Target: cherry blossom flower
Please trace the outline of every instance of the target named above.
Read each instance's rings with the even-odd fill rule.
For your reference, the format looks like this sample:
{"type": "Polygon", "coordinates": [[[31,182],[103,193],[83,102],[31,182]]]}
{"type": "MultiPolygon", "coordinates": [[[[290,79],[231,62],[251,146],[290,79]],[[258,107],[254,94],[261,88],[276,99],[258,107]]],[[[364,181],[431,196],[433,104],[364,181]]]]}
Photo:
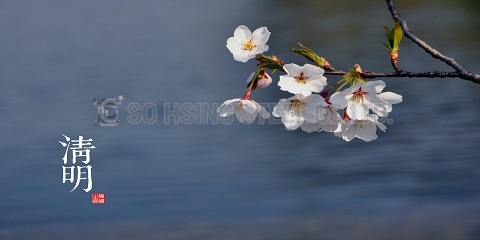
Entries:
{"type": "MultiPolygon", "coordinates": [[[[356,120],[352,119],[344,122],[342,125],[341,137],[346,141],[350,141],[355,138],[358,138],[368,142],[376,139],[377,137],[376,131],[377,127],[381,130],[385,132],[386,126],[378,121],[378,116],[374,114],[369,114],[363,118],[365,119],[360,120],[356,120]]],[[[338,136],[340,134],[335,134],[338,136]]]]}
{"type": "Polygon", "coordinates": [[[283,91],[287,91],[293,94],[301,94],[305,96],[309,96],[312,92],[316,93],[322,91],[327,84],[326,79],[323,75],[325,71],[319,67],[309,64],[305,64],[304,66],[300,66],[296,64],[285,64],[283,68],[288,74],[280,77],[278,84],[283,91]]]}
{"type": "Polygon", "coordinates": [[[247,124],[251,124],[256,118],[259,114],[263,119],[268,119],[270,115],[261,105],[256,102],[252,100],[246,100],[244,99],[236,98],[229,100],[225,101],[221,106],[217,108],[217,112],[220,117],[228,117],[234,114],[239,122],[247,124]]]}
{"type": "Polygon", "coordinates": [[[325,107],[326,111],[324,118],[319,124],[321,128],[320,131],[329,132],[340,132],[343,121],[343,120],[337,109],[329,105],[325,107]]]}
{"type": "Polygon", "coordinates": [[[234,32],[234,36],[227,39],[227,47],[233,55],[234,59],[242,62],[246,62],[250,59],[255,58],[256,55],[266,51],[270,48],[266,44],[271,34],[266,27],[257,28],[252,34],[249,28],[243,25],[241,25],[236,28],[234,32]]]}
{"type": "Polygon", "coordinates": [[[314,123],[312,123],[304,122],[300,127],[302,130],[309,133],[314,132],[322,132],[320,131],[329,132],[341,132],[341,125],[343,122],[343,120],[339,113],[337,112],[338,110],[328,105],[323,107],[325,110],[325,114],[323,119],[318,122],[314,123]]]}
{"type": "MultiPolygon", "coordinates": [[[[258,80],[256,88],[265,88],[271,84],[272,83],[272,79],[264,70],[263,75],[263,77],[259,80],[258,80]]],[[[252,80],[255,74],[255,72],[254,72],[246,79],[247,83],[250,83],[252,80]]]]}
{"type": "Polygon", "coordinates": [[[272,114],[276,117],[281,117],[282,122],[285,126],[287,130],[295,130],[303,124],[308,123],[314,124],[324,119],[325,111],[324,107],[326,104],[324,98],[316,94],[310,95],[306,97],[300,94],[297,94],[287,99],[281,99],[278,104],[274,108],[272,114]]]}
{"type": "Polygon", "coordinates": [[[361,120],[366,119],[370,109],[381,117],[387,116],[392,110],[392,104],[396,104],[402,102],[402,96],[391,92],[387,92],[381,93],[386,84],[382,81],[378,80],[376,81],[370,81],[363,83],[359,83],[355,84],[350,87],[332,95],[330,99],[332,105],[338,108],[346,108],[347,115],[352,119],[357,120],[361,120]]]}

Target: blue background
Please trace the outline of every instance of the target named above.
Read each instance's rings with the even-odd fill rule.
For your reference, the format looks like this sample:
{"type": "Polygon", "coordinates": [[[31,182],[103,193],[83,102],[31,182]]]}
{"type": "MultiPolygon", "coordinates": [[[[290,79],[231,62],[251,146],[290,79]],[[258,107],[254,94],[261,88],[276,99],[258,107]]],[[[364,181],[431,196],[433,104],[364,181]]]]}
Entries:
{"type": "MultiPolygon", "coordinates": [[[[225,100],[243,96],[247,76],[255,70],[255,61],[241,63],[234,61],[225,44],[237,26],[243,24],[253,30],[264,25],[272,32],[267,53],[279,56],[287,63],[304,64],[306,60],[289,51],[299,41],[325,56],[336,68],[347,69],[358,62],[365,71],[392,72],[384,45],[384,25],[392,26],[391,17],[384,1],[222,1],[218,0],[198,1],[106,1],[18,1],[0,1],[0,131],[0,239],[414,239],[477,239],[480,235],[480,154],[478,150],[480,106],[480,86],[460,79],[385,79],[386,90],[402,94],[404,101],[394,107],[386,133],[378,132],[379,138],[370,144],[359,140],[347,142],[326,133],[287,132],[278,120],[244,125],[230,119],[229,124],[220,124],[217,116],[205,122],[206,116],[225,100]],[[87,194],[80,188],[71,193],[72,185],[62,183],[62,159],[65,149],[57,142],[65,140],[61,134],[77,139],[79,135],[93,139],[96,149],[92,150],[93,190],[87,194]],[[97,112],[93,98],[115,98],[119,95],[125,96],[118,112],[123,125],[116,127],[93,127],[97,112]],[[152,124],[130,124],[127,120],[129,103],[149,103],[157,105],[157,121],[152,124]],[[185,120],[193,112],[200,123],[174,123],[172,115],[175,111],[185,120]],[[94,206],[91,202],[91,193],[106,193],[106,204],[94,206]],[[180,113],[174,105],[199,107],[180,113]]],[[[478,1],[419,1],[399,2],[398,9],[414,33],[473,72],[479,72],[480,28],[478,1]]],[[[432,58],[405,38],[400,53],[400,67],[410,71],[452,70],[446,65],[432,58]]],[[[278,100],[290,96],[276,86],[279,74],[274,74],[274,85],[254,92],[253,98],[271,109],[278,100]]],[[[327,76],[331,85],[340,77],[327,76]]]]}

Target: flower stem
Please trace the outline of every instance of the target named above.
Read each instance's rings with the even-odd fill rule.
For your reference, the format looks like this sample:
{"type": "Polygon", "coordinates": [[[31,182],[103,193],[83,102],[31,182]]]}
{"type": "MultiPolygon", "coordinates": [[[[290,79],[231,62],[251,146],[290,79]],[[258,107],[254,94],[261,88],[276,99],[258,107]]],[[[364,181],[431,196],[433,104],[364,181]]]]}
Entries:
{"type": "Polygon", "coordinates": [[[336,89],[335,93],[339,92],[348,82],[349,81],[345,81],[341,86],[336,89]]]}
{"type": "Polygon", "coordinates": [[[252,91],[255,90],[256,86],[257,86],[258,82],[263,76],[259,76],[264,74],[264,67],[259,67],[255,73],[251,81],[249,82],[248,86],[248,90],[252,91]]]}
{"type": "Polygon", "coordinates": [[[244,100],[250,100],[251,95],[253,91],[256,87],[258,82],[261,78],[259,75],[264,73],[264,67],[259,67],[255,73],[252,79],[249,83],[246,92],[242,98],[244,100]]]}
{"type": "Polygon", "coordinates": [[[324,92],[328,92],[343,81],[344,81],[346,80],[342,78],[342,79],[338,81],[328,88],[327,90],[323,91],[324,92]]]}
{"type": "Polygon", "coordinates": [[[248,89],[247,89],[246,93],[244,95],[241,99],[242,100],[250,100],[251,94],[252,94],[252,90],[248,89]]]}

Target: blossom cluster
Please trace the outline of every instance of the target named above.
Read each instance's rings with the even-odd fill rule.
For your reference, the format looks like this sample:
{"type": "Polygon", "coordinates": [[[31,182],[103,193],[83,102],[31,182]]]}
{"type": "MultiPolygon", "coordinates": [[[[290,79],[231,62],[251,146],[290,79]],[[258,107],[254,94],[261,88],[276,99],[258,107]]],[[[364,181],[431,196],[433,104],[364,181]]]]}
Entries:
{"type": "Polygon", "coordinates": [[[277,63],[277,67],[267,64],[259,64],[259,69],[247,78],[248,88],[244,96],[225,101],[217,110],[219,116],[224,117],[235,115],[239,122],[249,124],[253,123],[257,116],[267,119],[271,116],[267,110],[250,98],[255,88],[264,88],[272,84],[272,78],[266,73],[265,68],[282,71],[286,74],[279,77],[278,85],[282,91],[290,92],[291,96],[287,98],[281,98],[272,111],[272,116],[279,117],[287,130],[295,130],[299,128],[306,132],[329,132],[347,141],[357,138],[367,141],[371,141],[377,138],[377,126],[381,131],[386,131],[386,126],[378,121],[380,117],[386,117],[392,110],[392,105],[402,102],[402,96],[391,92],[382,92],[386,85],[382,80],[368,81],[358,76],[353,78],[345,76],[336,84],[344,82],[334,93],[329,96],[331,88],[324,90],[327,85],[327,79],[324,75],[325,71],[322,67],[310,64],[298,65],[294,63],[286,64],[274,56],[268,57],[262,54],[270,48],[266,44],[271,34],[266,27],[257,28],[253,33],[245,26],[241,25],[235,29],[234,36],[229,38],[226,45],[232,54],[234,59],[241,62],[246,62],[251,59],[258,58],[259,54],[270,61],[277,63]],[[349,82],[350,86],[341,90],[349,82]],[[341,116],[340,110],[344,113],[341,116]]]}

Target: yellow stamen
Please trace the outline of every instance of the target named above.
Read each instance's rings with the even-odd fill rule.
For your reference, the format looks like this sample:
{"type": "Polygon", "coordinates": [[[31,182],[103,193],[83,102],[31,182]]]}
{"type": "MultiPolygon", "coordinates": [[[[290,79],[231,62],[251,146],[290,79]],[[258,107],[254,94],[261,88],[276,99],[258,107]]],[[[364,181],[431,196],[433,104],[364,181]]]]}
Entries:
{"type": "Polygon", "coordinates": [[[363,128],[365,126],[370,122],[366,120],[355,120],[354,125],[358,127],[363,128]]]}
{"type": "Polygon", "coordinates": [[[290,105],[292,108],[293,112],[300,112],[303,108],[305,104],[306,103],[304,103],[299,100],[290,100],[291,104],[290,105]]]}
{"type": "Polygon", "coordinates": [[[302,74],[304,73],[301,73],[300,76],[298,76],[294,77],[297,83],[302,84],[306,84],[306,80],[309,79],[302,74]]]}
{"type": "Polygon", "coordinates": [[[254,45],[253,41],[251,39],[249,40],[244,41],[242,45],[243,49],[243,50],[247,51],[251,51],[254,47],[256,47],[256,45],[254,45]]]}
{"type": "Polygon", "coordinates": [[[242,109],[243,109],[243,103],[241,102],[239,102],[236,107],[237,110],[242,109]]]}

